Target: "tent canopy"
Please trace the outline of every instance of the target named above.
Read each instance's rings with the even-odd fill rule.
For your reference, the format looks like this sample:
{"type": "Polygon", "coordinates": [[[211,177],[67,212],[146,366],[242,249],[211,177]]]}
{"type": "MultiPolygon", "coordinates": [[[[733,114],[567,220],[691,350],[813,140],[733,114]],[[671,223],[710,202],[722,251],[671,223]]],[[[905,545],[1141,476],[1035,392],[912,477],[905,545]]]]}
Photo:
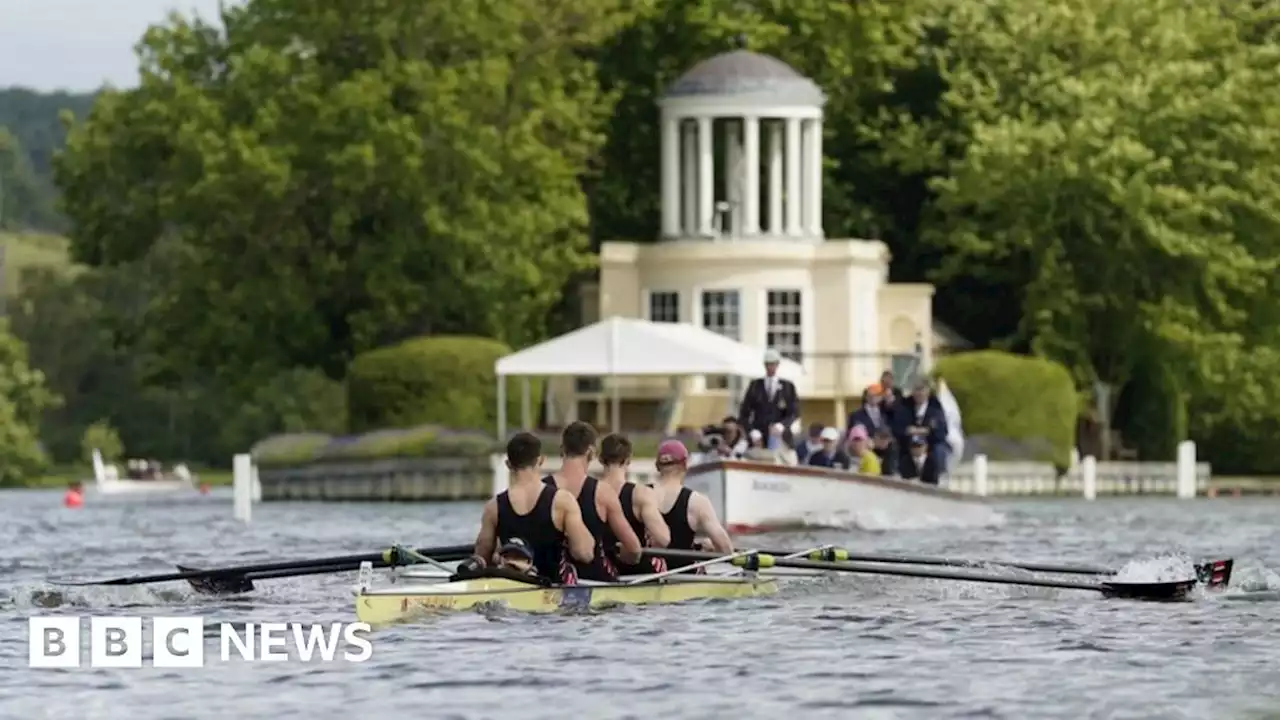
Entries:
{"type": "MultiPolygon", "coordinates": [[[[502,358],[495,363],[497,376],[660,376],[721,375],[752,377],[761,376],[764,351],[691,324],[659,323],[636,319],[612,317],[502,358]]],[[[802,365],[784,358],[779,366],[778,376],[794,380],[805,374],[802,365]]]]}

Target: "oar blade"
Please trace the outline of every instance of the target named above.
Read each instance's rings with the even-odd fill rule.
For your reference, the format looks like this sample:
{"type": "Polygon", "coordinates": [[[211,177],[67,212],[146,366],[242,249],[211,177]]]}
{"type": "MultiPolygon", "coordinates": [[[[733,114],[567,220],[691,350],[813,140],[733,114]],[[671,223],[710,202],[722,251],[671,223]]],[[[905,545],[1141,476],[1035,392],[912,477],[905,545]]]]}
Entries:
{"type": "MultiPolygon", "coordinates": [[[[231,595],[247,593],[254,590],[254,586],[251,580],[244,575],[236,573],[205,575],[187,578],[189,584],[196,593],[210,595],[231,595]]],[[[201,573],[201,569],[177,565],[179,572],[186,573],[201,573]]]]}
{"type": "Polygon", "coordinates": [[[1196,584],[1197,580],[1148,583],[1108,582],[1101,583],[1099,587],[1104,597],[1112,598],[1164,602],[1185,601],[1196,584]]]}
{"type": "Polygon", "coordinates": [[[1234,562],[1232,558],[1196,565],[1197,580],[1205,585],[1207,589],[1218,590],[1226,588],[1229,584],[1234,562]]]}

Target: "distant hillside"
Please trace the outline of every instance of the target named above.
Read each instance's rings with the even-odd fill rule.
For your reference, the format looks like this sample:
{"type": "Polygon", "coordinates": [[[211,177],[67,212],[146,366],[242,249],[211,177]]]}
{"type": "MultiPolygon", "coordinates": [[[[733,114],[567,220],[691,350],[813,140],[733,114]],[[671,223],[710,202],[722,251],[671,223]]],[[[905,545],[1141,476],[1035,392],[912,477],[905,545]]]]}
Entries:
{"type": "Polygon", "coordinates": [[[53,182],[53,156],[65,145],[66,131],[60,120],[61,111],[68,110],[78,119],[87,116],[96,95],[92,93],[77,94],[62,92],[44,93],[23,88],[2,88],[0,92],[0,132],[0,149],[0,211],[0,228],[34,229],[58,232],[65,229],[65,224],[55,211],[57,192],[53,182]],[[12,149],[15,140],[18,157],[6,157],[6,149],[12,149]]]}
{"type": "Polygon", "coordinates": [[[3,294],[7,297],[14,297],[19,292],[22,273],[29,268],[44,267],[72,272],[76,268],[70,262],[68,250],[68,242],[65,238],[55,235],[32,233],[0,233],[0,247],[3,247],[3,284],[3,294]]]}

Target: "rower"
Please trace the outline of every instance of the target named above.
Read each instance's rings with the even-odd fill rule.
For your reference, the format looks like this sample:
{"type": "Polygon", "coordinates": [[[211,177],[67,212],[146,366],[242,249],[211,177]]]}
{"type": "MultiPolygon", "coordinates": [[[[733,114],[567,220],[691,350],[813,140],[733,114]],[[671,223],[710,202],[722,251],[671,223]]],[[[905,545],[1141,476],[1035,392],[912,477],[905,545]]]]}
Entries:
{"type": "Polygon", "coordinates": [[[617,581],[618,573],[612,554],[605,551],[606,543],[611,546],[615,540],[622,545],[616,557],[627,564],[639,562],[642,548],[638,537],[628,524],[616,493],[598,491],[599,481],[588,474],[589,466],[594,456],[597,433],[590,424],[578,420],[569,424],[562,433],[561,444],[562,465],[558,472],[543,479],[544,483],[568,492],[576,498],[583,522],[596,541],[591,561],[576,563],[578,579],[607,582],[617,581]]]}
{"type": "MultiPolygon", "coordinates": [[[[658,496],[662,517],[670,532],[669,548],[684,550],[703,549],[695,545],[696,535],[703,534],[710,540],[715,552],[725,555],[734,553],[731,539],[721,524],[710,500],[703,494],[684,486],[689,454],[684,444],[677,440],[671,439],[662,442],[658,448],[656,464],[659,476],[655,489],[658,496]]],[[[697,560],[670,558],[667,565],[672,569],[692,564],[697,560]]]]}
{"type": "MultiPolygon", "coordinates": [[[[647,547],[665,548],[670,540],[670,533],[660,511],[657,495],[651,487],[627,481],[627,474],[633,452],[632,442],[623,435],[615,433],[607,436],[602,440],[600,461],[604,468],[600,481],[602,485],[610,487],[617,493],[621,508],[628,525],[647,547]]],[[[664,558],[646,557],[638,563],[625,563],[615,557],[615,564],[619,575],[635,575],[666,572],[667,566],[664,558]]],[[[611,538],[604,546],[616,555],[616,540],[611,538]]]]}
{"type": "Polygon", "coordinates": [[[577,502],[571,494],[539,481],[539,473],[544,460],[541,442],[535,435],[523,432],[517,434],[508,442],[506,464],[510,471],[508,489],[486,503],[482,515],[482,522],[475,546],[475,563],[488,565],[494,562],[499,543],[506,547],[516,538],[520,538],[533,555],[533,565],[540,576],[565,584],[575,584],[577,579],[571,559],[590,561],[595,556],[596,540],[584,524],[577,502]]]}

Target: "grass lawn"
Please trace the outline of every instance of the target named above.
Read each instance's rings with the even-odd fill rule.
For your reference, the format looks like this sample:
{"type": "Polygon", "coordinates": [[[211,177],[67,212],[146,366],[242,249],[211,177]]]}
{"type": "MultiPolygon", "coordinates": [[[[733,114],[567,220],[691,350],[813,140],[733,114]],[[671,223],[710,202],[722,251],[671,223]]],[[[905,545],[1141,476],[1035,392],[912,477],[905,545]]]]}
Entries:
{"type": "MultiPolygon", "coordinates": [[[[20,487],[35,488],[66,488],[72,481],[92,482],[92,470],[86,466],[70,466],[54,468],[47,474],[33,480],[20,487]]],[[[192,469],[200,483],[206,483],[212,486],[228,486],[232,484],[232,472],[221,469],[192,469]]]]}

